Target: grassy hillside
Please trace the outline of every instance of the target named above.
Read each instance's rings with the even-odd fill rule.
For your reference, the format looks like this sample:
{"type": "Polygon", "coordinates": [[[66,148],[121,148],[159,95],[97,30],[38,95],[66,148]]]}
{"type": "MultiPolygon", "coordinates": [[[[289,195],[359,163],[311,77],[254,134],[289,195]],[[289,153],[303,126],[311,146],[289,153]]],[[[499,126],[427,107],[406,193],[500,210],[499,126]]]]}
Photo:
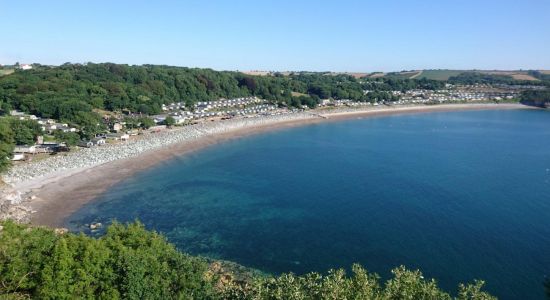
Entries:
{"type": "MultiPolygon", "coordinates": [[[[500,76],[508,76],[515,80],[522,81],[538,81],[539,79],[529,74],[529,71],[510,71],[488,70],[459,70],[437,69],[433,69],[431,70],[411,71],[391,72],[383,74],[377,73],[377,77],[381,77],[397,79],[425,79],[445,81],[449,80],[449,78],[458,76],[464,73],[476,73],[500,76]]],[[[372,73],[369,77],[373,77],[372,73]]]]}
{"type": "Polygon", "coordinates": [[[422,73],[415,79],[420,79],[424,78],[434,80],[441,80],[445,81],[449,79],[451,77],[456,76],[464,72],[465,71],[457,70],[423,70],[422,73]]]}
{"type": "Polygon", "coordinates": [[[413,79],[420,75],[422,71],[404,71],[402,72],[391,72],[384,75],[384,77],[388,78],[397,79],[413,79]]]}

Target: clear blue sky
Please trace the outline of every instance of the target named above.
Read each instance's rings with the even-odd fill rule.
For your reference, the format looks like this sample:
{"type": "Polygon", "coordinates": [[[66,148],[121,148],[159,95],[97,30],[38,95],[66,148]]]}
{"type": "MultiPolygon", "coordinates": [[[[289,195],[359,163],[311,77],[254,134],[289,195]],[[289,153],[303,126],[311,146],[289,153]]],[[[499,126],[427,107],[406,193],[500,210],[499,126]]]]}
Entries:
{"type": "Polygon", "coordinates": [[[408,69],[442,68],[461,69],[550,69],[550,0],[416,0],[348,0],[326,1],[273,0],[219,1],[214,0],[172,1],[35,0],[0,0],[0,64],[17,62],[26,63],[60,64],[66,62],[110,62],[134,64],[162,64],[230,70],[393,71],[408,69]]]}

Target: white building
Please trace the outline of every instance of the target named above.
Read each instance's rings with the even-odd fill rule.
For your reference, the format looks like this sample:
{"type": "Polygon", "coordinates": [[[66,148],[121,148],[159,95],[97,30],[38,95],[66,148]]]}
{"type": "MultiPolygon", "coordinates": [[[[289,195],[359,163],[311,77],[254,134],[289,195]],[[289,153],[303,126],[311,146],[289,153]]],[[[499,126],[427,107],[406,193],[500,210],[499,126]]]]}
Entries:
{"type": "Polygon", "coordinates": [[[30,154],[36,153],[36,146],[32,145],[33,146],[23,145],[16,145],[13,152],[16,153],[32,153],[30,154]]]}

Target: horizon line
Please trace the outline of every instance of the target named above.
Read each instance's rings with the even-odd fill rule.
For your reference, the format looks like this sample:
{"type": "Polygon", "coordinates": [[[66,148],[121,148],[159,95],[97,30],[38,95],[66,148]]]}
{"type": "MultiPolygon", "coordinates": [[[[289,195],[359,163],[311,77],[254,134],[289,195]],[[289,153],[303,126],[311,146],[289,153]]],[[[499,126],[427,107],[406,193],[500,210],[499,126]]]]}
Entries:
{"type": "Polygon", "coordinates": [[[100,62],[94,62],[90,61],[86,62],[67,62],[59,64],[54,64],[35,62],[28,63],[16,61],[12,63],[0,63],[0,67],[9,66],[13,66],[18,63],[21,65],[34,65],[34,64],[51,67],[59,67],[66,64],[79,65],[86,65],[90,63],[95,64],[112,64],[132,66],[161,66],[202,69],[209,69],[222,72],[259,73],[302,73],[306,72],[315,73],[324,73],[357,74],[388,73],[414,72],[434,70],[437,71],[447,70],[454,71],[489,71],[512,72],[541,71],[550,71],[550,69],[540,68],[499,69],[469,68],[459,68],[455,69],[451,68],[435,68],[413,69],[406,69],[387,71],[375,70],[377,71],[341,71],[325,70],[321,71],[305,70],[278,70],[256,69],[240,70],[242,69],[220,69],[209,67],[164,64],[154,63],[143,63],[139,64],[112,62],[108,61],[100,62]]]}

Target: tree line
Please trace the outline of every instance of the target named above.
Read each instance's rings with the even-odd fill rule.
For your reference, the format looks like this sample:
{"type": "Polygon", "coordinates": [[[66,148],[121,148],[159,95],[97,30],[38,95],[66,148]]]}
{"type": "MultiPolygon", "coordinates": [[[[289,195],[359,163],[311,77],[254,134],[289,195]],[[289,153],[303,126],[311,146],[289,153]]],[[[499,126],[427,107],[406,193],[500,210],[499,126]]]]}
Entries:
{"type": "MultiPolygon", "coordinates": [[[[17,70],[11,74],[0,77],[0,115],[8,115],[11,110],[15,109],[45,118],[52,118],[78,128],[80,133],[56,133],[56,139],[75,145],[79,138],[90,138],[107,129],[101,117],[104,111],[141,113],[145,116],[160,113],[163,104],[183,101],[190,108],[197,102],[251,96],[257,96],[281,107],[298,108],[306,107],[313,108],[319,104],[321,99],[344,99],[367,102],[399,100],[391,91],[405,91],[413,89],[437,90],[443,88],[447,82],[438,80],[385,77],[371,78],[367,77],[359,78],[344,74],[300,72],[283,75],[278,73],[268,76],[253,76],[238,72],[220,71],[205,69],[152,65],[133,66],[109,63],[67,64],[56,67],[34,64],[31,70],[17,70]]],[[[465,72],[449,79],[448,83],[461,84],[485,83],[490,84],[509,84],[550,85],[547,74],[532,70],[529,74],[542,81],[518,81],[509,76],[488,74],[476,72],[465,72]]],[[[10,121],[0,123],[0,134],[3,138],[0,142],[0,171],[7,164],[8,152],[16,144],[30,143],[28,130],[14,129],[15,124],[10,121]],[[22,142],[23,135],[27,137],[26,142],[22,142]]],[[[126,119],[130,127],[150,127],[152,121],[143,117],[136,120],[126,119]]],[[[546,94],[523,94],[525,104],[538,97],[537,104],[546,94]]],[[[27,128],[37,125],[28,123],[27,128]]]]}
{"type": "Polygon", "coordinates": [[[281,106],[296,107],[308,106],[313,108],[319,103],[319,99],[349,99],[357,101],[373,101],[372,97],[366,96],[362,90],[384,91],[423,88],[434,89],[443,86],[440,82],[427,80],[371,79],[366,78],[358,79],[348,75],[329,75],[321,73],[293,73],[288,76],[277,74],[273,76],[252,76],[237,72],[219,71],[191,68],[152,65],[134,66],[108,63],[98,64],[89,63],[84,65],[67,63],[58,67],[35,65],[33,69],[24,71],[18,70],[12,74],[0,78],[0,111],[5,113],[12,109],[17,109],[43,117],[56,119],[85,127],[92,131],[99,120],[98,110],[117,111],[126,110],[150,115],[160,113],[163,104],[184,101],[188,107],[200,101],[207,101],[222,98],[235,98],[249,96],[256,96],[270,101],[281,106]]]}
{"type": "Polygon", "coordinates": [[[454,84],[470,85],[477,84],[496,84],[519,85],[523,85],[532,86],[534,85],[550,87],[550,77],[543,74],[538,71],[528,71],[527,73],[540,80],[539,81],[529,80],[515,80],[512,76],[508,75],[498,74],[493,74],[471,71],[473,72],[464,72],[458,75],[450,77],[448,81],[449,83],[454,84]]]}
{"type": "Polygon", "coordinates": [[[546,107],[550,106],[550,90],[529,90],[522,92],[520,98],[520,102],[527,105],[531,105],[541,107],[546,107]]]}

